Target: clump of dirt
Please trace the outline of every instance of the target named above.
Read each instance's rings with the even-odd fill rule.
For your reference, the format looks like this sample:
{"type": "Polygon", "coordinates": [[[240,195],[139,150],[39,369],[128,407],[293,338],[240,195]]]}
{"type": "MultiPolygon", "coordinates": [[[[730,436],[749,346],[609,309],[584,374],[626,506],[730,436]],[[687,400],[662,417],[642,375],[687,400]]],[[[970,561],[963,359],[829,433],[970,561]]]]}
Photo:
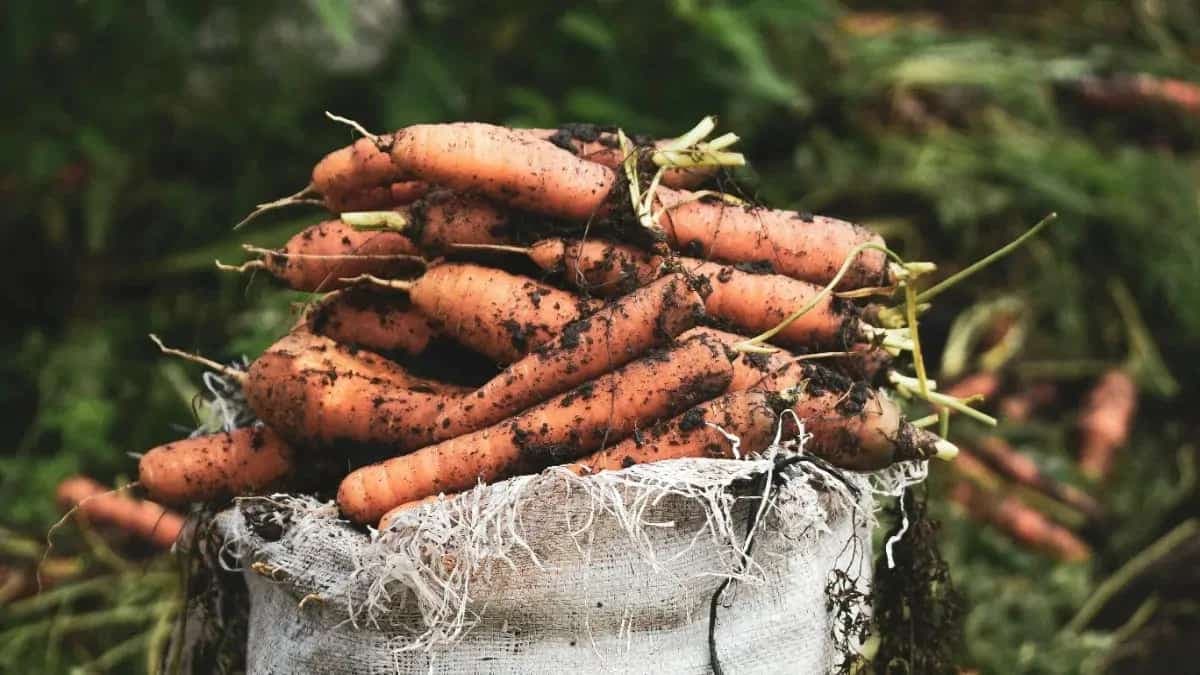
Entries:
{"type": "MultiPolygon", "coordinates": [[[[958,672],[955,663],[963,645],[964,600],[952,582],[948,566],[937,545],[939,524],[927,516],[927,491],[924,487],[908,489],[902,498],[903,509],[908,521],[908,528],[892,547],[895,568],[888,569],[887,555],[880,556],[875,570],[873,597],[875,633],[879,638],[879,646],[868,672],[889,673],[953,674],[958,672]]],[[[895,523],[884,540],[889,540],[902,530],[904,518],[898,504],[889,511],[895,523]]]]}

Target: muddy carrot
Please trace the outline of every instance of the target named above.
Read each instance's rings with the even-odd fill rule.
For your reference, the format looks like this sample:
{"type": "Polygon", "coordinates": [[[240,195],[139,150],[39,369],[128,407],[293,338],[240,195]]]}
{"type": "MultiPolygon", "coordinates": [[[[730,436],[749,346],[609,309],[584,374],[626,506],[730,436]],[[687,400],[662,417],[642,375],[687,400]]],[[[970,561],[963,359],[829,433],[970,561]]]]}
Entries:
{"type": "Polygon", "coordinates": [[[407,298],[396,294],[360,287],[338,291],[326,296],[306,316],[307,327],[314,333],[325,336],[343,344],[354,345],[378,352],[402,352],[408,354],[421,354],[436,334],[428,320],[420,313],[410,308],[407,298]]]}
{"type": "Polygon", "coordinates": [[[167,504],[210,501],[257,493],[280,486],[294,472],[295,456],[290,446],[269,428],[262,425],[230,432],[192,438],[160,446],[145,452],[139,463],[139,480],[154,500],[167,504]]]}

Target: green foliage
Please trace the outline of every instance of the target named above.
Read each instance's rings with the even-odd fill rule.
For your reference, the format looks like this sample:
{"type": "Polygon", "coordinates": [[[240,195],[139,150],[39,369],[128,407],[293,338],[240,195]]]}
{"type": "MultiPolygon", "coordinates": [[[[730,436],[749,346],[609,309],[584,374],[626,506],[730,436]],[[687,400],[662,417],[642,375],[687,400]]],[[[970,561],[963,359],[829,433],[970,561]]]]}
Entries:
{"type": "MultiPolygon", "coordinates": [[[[1199,81],[1200,12],[1190,2],[1122,3],[1076,0],[1041,9],[1026,3],[898,3],[926,14],[904,15],[883,31],[846,30],[850,10],[825,0],[546,3],[527,0],[470,7],[446,2],[125,2],[94,0],[65,8],[31,1],[9,2],[0,29],[0,78],[10,99],[0,140],[0,241],[10,253],[0,345],[10,357],[0,364],[0,501],[5,524],[39,535],[55,517],[50,495],[58,478],[82,470],[107,481],[134,472],[133,453],[176,437],[193,424],[194,368],[161,360],[144,335],[154,331],[176,346],[226,360],[255,353],[290,324],[293,304],[309,298],[211,270],[211,259],[237,260],[241,241],[273,246],[318,214],[290,211],[234,233],[228,229],[256,203],[298,190],[315,160],[352,137],[321,114],[331,109],[379,130],[422,121],[474,119],[533,126],[592,120],[659,136],[679,133],[710,112],[738,134],[753,165],[741,175],[747,193],[781,206],[802,207],[875,225],[906,253],[955,267],[986,254],[1053,210],[1061,218],[1032,245],[942,298],[927,322],[931,362],[937,362],[938,328],[969,304],[1002,294],[1023,298],[1035,326],[1022,359],[1116,364],[1156,346],[1164,364],[1134,369],[1160,394],[1163,369],[1183,385],[1174,402],[1154,399],[1143,407],[1133,462],[1107,496],[1118,516],[1095,571],[1045,562],[947,511],[944,539],[953,575],[969,601],[964,663],[991,672],[1069,672],[1107,647],[1092,636],[1063,642],[1052,638],[1099,576],[1153,538],[1137,513],[1149,503],[1160,531],[1195,487],[1175,479],[1179,442],[1188,432],[1175,408],[1196,401],[1195,364],[1200,361],[1200,204],[1197,192],[1198,121],[1176,111],[1107,112],[1081,102],[1073,83],[1081,76],[1141,71],[1199,81]],[[1153,339],[1131,341],[1110,288],[1115,278],[1127,288],[1153,339]]],[[[1045,468],[1071,478],[1069,403],[1060,422],[1012,429],[1045,468]]],[[[897,3],[850,2],[856,9],[893,10],[897,3]]],[[[54,671],[28,653],[25,670],[54,671]]]]}

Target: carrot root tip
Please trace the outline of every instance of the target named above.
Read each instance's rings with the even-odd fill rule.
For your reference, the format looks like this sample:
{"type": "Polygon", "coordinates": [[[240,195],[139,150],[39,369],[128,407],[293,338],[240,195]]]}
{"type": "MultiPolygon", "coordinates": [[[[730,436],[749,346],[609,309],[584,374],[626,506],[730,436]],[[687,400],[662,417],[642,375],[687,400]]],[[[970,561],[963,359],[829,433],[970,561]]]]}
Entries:
{"type": "Polygon", "coordinates": [[[357,230],[365,231],[384,230],[405,231],[411,223],[409,218],[395,211],[386,210],[384,211],[365,211],[340,213],[340,219],[357,230]]]}
{"type": "Polygon", "coordinates": [[[250,213],[231,228],[237,230],[265,213],[294,205],[302,204],[324,206],[323,200],[312,198],[316,193],[311,183],[295,194],[272,201],[258,204],[250,213]]]}
{"type": "Polygon", "coordinates": [[[347,125],[359,133],[364,137],[369,139],[377,143],[380,141],[380,136],[366,130],[361,124],[354,120],[344,117],[336,115],[326,111],[325,115],[332,121],[347,125]]]}

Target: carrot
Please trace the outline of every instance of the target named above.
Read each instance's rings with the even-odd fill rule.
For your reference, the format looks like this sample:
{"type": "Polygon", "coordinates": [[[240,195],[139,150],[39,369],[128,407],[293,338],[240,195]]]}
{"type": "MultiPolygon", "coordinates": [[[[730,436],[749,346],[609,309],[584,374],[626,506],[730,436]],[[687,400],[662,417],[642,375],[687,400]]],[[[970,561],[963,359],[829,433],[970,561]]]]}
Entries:
{"type": "Polygon", "coordinates": [[[432,419],[463,389],[411,376],[395,364],[368,352],[352,350],[324,338],[294,332],[274,344],[252,363],[246,374],[243,388],[249,407],[281,436],[298,447],[314,449],[365,450],[371,453],[396,453],[424,445],[432,441],[432,419]]]}
{"type": "Polygon", "coordinates": [[[649,422],[672,415],[725,389],[731,375],[729,363],[720,346],[703,337],[683,342],[663,353],[653,354],[542,403],[496,425],[456,437],[403,456],[358,469],[347,476],[339,487],[338,502],[346,516],[356,522],[375,522],[391,508],[438,493],[468,489],[480,481],[490,483],[568,460],[630,435],[649,422]]]}
{"type": "Polygon", "coordinates": [[[786,409],[796,413],[810,437],[803,451],[824,458],[836,466],[859,471],[876,470],[900,461],[926,458],[936,455],[953,456],[953,446],[930,433],[905,424],[896,405],[873,390],[850,385],[825,369],[808,364],[809,376],[801,389],[776,392],[760,388],[734,392],[698,405],[677,417],[656,425],[646,432],[585,458],[572,468],[581,473],[616,470],[640,463],[688,457],[733,458],[733,443],[726,434],[736,437],[741,455],[764,451],[779,433],[782,440],[795,439],[801,430],[790,415],[780,416],[786,409]]]}
{"type": "Polygon", "coordinates": [[[257,493],[279,486],[293,473],[295,458],[293,450],[282,438],[268,427],[257,426],[179,441],[154,448],[143,455],[139,463],[139,480],[154,500],[167,504],[210,501],[257,493]]]}
{"type": "Polygon", "coordinates": [[[414,306],[442,333],[499,363],[510,363],[519,359],[531,350],[552,340],[565,325],[589,313],[599,303],[591,303],[568,292],[496,269],[465,263],[448,263],[429,267],[424,275],[410,282],[390,282],[368,278],[360,280],[407,292],[414,306]]]}
{"type": "Polygon", "coordinates": [[[115,527],[151,544],[160,549],[170,549],[178,538],[185,525],[185,518],[153,502],[133,498],[127,495],[111,491],[91,478],[84,476],[73,476],[64,480],[58,485],[56,496],[58,503],[65,509],[76,508],[79,516],[95,524],[115,527]]]}
{"type": "Polygon", "coordinates": [[[701,301],[681,275],[670,275],[619,299],[594,314],[567,325],[558,337],[511,365],[494,378],[444,411],[437,422],[439,441],[497,423],[515,413],[621,366],[666,342],[693,325],[704,309],[701,301]]]}
{"type": "Polygon", "coordinates": [[[1058,396],[1057,388],[1054,383],[1044,381],[1031,384],[1022,389],[1007,395],[999,401],[998,407],[1003,418],[1012,423],[1025,423],[1039,410],[1051,405],[1058,396]]]}
{"type": "Polygon", "coordinates": [[[1103,509],[1098,502],[1089,495],[1070,485],[1062,483],[1045,474],[1032,459],[1017,450],[1001,437],[989,435],[978,439],[968,453],[976,457],[990,468],[1014,482],[1028,487],[1077,510],[1090,518],[1097,519],[1103,515],[1103,509]]]}
{"type": "Polygon", "coordinates": [[[1103,375],[1086,397],[1078,422],[1080,448],[1079,465],[1082,472],[1090,478],[1097,480],[1106,478],[1112,469],[1118,449],[1127,442],[1137,405],[1137,384],[1124,370],[1112,369],[1103,375]]]}
{"type": "MultiPolygon", "coordinates": [[[[477,191],[508,204],[527,210],[582,221],[628,206],[616,203],[622,191],[615,189],[623,182],[616,170],[578,158],[556,146],[506,128],[480,123],[409,126],[393,134],[370,137],[379,149],[388,153],[394,165],[408,175],[464,191],[477,191]]],[[[850,253],[861,244],[882,245],[882,239],[864,229],[836,219],[806,216],[792,212],[730,205],[722,200],[660,186],[653,195],[651,222],[676,249],[727,262],[768,262],[777,273],[818,283],[830,280],[850,253]]],[[[888,281],[887,259],[881,250],[861,250],[838,288],[885,285],[888,281]]]]}
{"type": "Polygon", "coordinates": [[[989,493],[964,480],[954,486],[950,494],[951,500],[957,503],[974,518],[992,525],[1020,544],[1064,561],[1073,562],[1087,560],[1091,555],[1090,548],[1070,531],[1052,522],[1044,515],[1012,496],[1000,496],[989,493]]]}
{"type": "Polygon", "coordinates": [[[848,355],[834,358],[827,363],[830,367],[856,381],[860,380],[876,384],[880,383],[882,377],[892,366],[894,357],[881,347],[869,342],[858,342],[850,346],[848,355]]]}
{"type": "Polygon", "coordinates": [[[981,398],[990,399],[999,390],[1001,382],[999,377],[995,372],[981,371],[963,378],[947,387],[943,393],[961,399],[981,398]]]}
{"type": "Polygon", "coordinates": [[[397,517],[402,513],[414,509],[418,509],[427,505],[436,503],[440,500],[451,496],[449,495],[438,494],[429,496],[412,502],[402,504],[393,508],[380,517],[377,527],[378,530],[382,531],[390,527],[397,517]]]}
{"type": "MultiPolygon", "coordinates": [[[[729,204],[723,200],[660,187],[655,194],[657,205],[655,222],[672,246],[690,256],[732,263],[756,263],[778,274],[818,284],[828,283],[857,246],[864,244],[884,245],[882,238],[863,228],[845,221],[795,212],[729,204]]],[[[864,250],[858,254],[836,288],[844,290],[868,286],[884,286],[890,283],[886,255],[880,250],[864,250]]]]}
{"type": "Polygon", "coordinates": [[[219,268],[237,270],[264,269],[291,288],[308,292],[340,288],[346,285],[340,278],[366,274],[385,276],[402,276],[420,268],[424,263],[418,256],[418,250],[408,238],[396,232],[361,232],[339,220],[330,220],[309,227],[293,237],[279,250],[269,250],[246,246],[246,250],[260,255],[261,259],[251,261],[235,268],[217,263],[219,268]]]}
{"type": "Polygon", "coordinates": [[[408,354],[421,354],[435,334],[427,319],[417,311],[410,309],[407,298],[360,287],[337,291],[328,295],[307,314],[306,324],[313,333],[325,336],[341,343],[355,345],[379,352],[402,352],[408,354]]]}
{"type": "MultiPolygon", "coordinates": [[[[327,208],[334,212],[383,209],[408,202],[429,186],[427,182],[411,180],[411,174],[392,162],[384,145],[363,137],[349,146],[333,151],[315,165],[312,176],[312,188],[323,196],[327,208]]],[[[614,169],[619,167],[626,157],[619,147],[615,132],[588,125],[567,125],[560,129],[510,129],[513,135],[527,140],[546,141],[590,162],[614,169]]],[[[662,179],[665,185],[684,188],[693,187],[714,174],[712,167],[678,167],[666,170],[662,179]]],[[[664,147],[669,141],[641,142],[640,147],[664,147]]]]}
{"type": "MultiPolygon", "coordinates": [[[[697,281],[708,314],[731,324],[739,329],[757,333],[773,328],[793,312],[809,303],[821,293],[821,287],[782,275],[751,273],[735,267],[681,256],[675,262],[682,271],[697,281]]],[[[595,240],[581,241],[548,238],[523,249],[519,247],[498,247],[506,250],[523,252],[540,267],[551,272],[561,271],[567,283],[601,296],[625,292],[656,277],[664,263],[663,259],[627,245],[595,240]]],[[[793,345],[804,345],[843,342],[865,337],[863,326],[849,304],[826,294],[805,314],[788,324],[775,338],[777,342],[793,345]]]]}

